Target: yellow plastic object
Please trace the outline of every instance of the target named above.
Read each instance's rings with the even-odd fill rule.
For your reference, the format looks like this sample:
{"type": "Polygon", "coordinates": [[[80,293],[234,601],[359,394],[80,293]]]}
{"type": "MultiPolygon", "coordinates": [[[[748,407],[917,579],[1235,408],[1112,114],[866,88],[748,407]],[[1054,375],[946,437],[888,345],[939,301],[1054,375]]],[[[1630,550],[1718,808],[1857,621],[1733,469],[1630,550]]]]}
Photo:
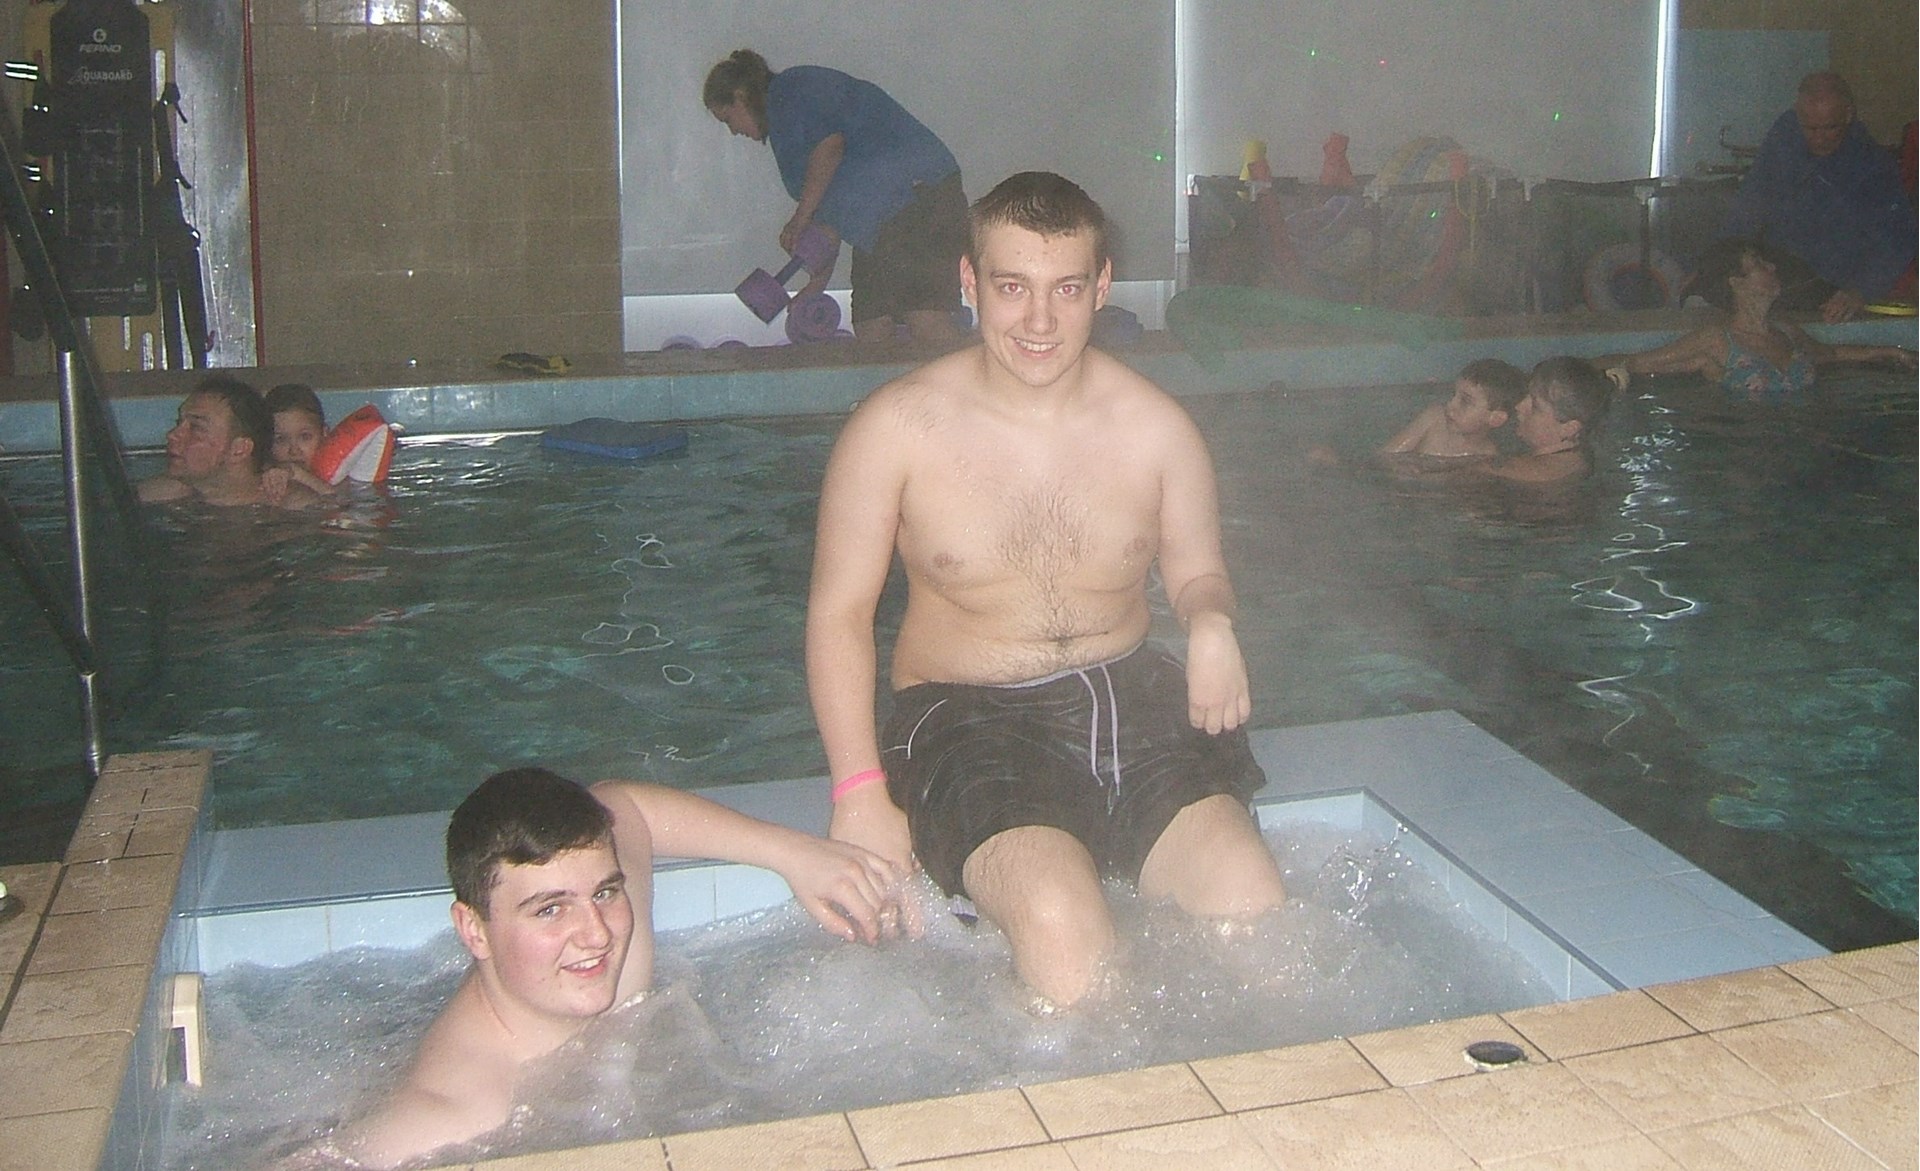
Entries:
{"type": "Polygon", "coordinates": [[[1868,312],[1881,315],[1911,317],[1916,316],[1916,304],[1912,302],[1882,302],[1865,304],[1863,308],[1868,312]]]}

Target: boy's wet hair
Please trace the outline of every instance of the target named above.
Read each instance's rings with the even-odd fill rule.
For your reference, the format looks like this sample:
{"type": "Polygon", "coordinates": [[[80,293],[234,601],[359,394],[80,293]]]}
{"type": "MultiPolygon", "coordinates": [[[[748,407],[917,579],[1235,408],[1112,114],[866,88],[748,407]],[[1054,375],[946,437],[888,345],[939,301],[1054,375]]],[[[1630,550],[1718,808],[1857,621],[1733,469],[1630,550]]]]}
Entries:
{"type": "Polygon", "coordinates": [[[250,438],[253,446],[249,461],[256,473],[265,469],[270,460],[273,435],[272,413],[259,393],[253,386],[229,375],[215,374],[202,379],[195,387],[191,394],[216,397],[223,401],[230,411],[234,436],[250,438]]]}
{"type": "Polygon", "coordinates": [[[1528,376],[1526,372],[1503,360],[1491,358],[1482,358],[1469,363],[1457,377],[1484,389],[1490,408],[1511,413],[1528,391],[1528,376]]]}
{"type": "Polygon", "coordinates": [[[766,98],[773,73],[762,55],[753,50],[744,48],[735,51],[726,59],[713,66],[706,77],[703,87],[703,103],[710,112],[733,105],[737,94],[743,97],[749,109],[764,122],[766,115],[766,98]]]}
{"type": "Polygon", "coordinates": [[[584,786],[544,768],[522,767],[495,773],[480,784],[453,812],[445,837],[447,871],[456,899],[486,919],[490,892],[497,882],[501,865],[541,865],[568,851],[612,843],[612,815],[584,786]]]}
{"type": "Polygon", "coordinates": [[[1581,358],[1563,356],[1544,360],[1534,367],[1529,378],[1529,391],[1537,393],[1549,404],[1558,422],[1577,421],[1581,424],[1579,439],[1584,444],[1608,410],[1614,386],[1598,367],[1581,358]]]}
{"type": "Polygon", "coordinates": [[[1100,206],[1080,186],[1061,176],[1050,172],[1028,171],[1010,176],[972,204],[969,210],[970,245],[969,257],[977,269],[980,263],[983,237],[988,229],[999,226],[1015,226],[1049,238],[1088,233],[1094,245],[1094,267],[1096,274],[1109,259],[1106,218],[1100,206]]]}
{"type": "Polygon", "coordinates": [[[265,403],[272,415],[293,411],[300,411],[310,414],[321,427],[325,427],[324,411],[316,392],[309,385],[298,383],[283,383],[273,387],[265,395],[265,403]]]}

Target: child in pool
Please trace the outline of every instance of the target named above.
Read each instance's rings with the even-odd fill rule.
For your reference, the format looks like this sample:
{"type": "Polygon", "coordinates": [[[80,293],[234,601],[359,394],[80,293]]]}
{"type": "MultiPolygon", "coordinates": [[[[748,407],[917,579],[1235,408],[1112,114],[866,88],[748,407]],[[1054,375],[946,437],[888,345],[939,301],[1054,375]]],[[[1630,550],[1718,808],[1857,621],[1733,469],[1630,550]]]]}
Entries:
{"type": "Polygon", "coordinates": [[[1378,450],[1381,457],[1418,456],[1442,459],[1488,459],[1500,454],[1492,434],[1505,425],[1528,388],[1527,374],[1505,361],[1488,358],[1469,363],[1455,379],[1453,393],[1447,400],[1429,405],[1378,450]]]}
{"type": "Polygon", "coordinates": [[[337,1164],[383,1168],[415,1163],[441,1147],[472,1141],[508,1122],[522,1065],[563,1045],[594,1018],[639,998],[652,986],[651,877],[655,854],[731,859],[776,870],[820,926],[842,939],[872,943],[897,933],[902,868],[861,848],[758,820],[688,792],[633,782],[605,781],[588,789],[543,768],[517,768],[493,775],[468,796],[451,817],[446,837],[447,869],[454,893],[452,923],[474,961],[468,975],[423,1038],[411,1067],[370,1116],[342,1128],[324,1147],[310,1148],[276,1164],[277,1171],[337,1164]]]}
{"type": "MultiPolygon", "coordinates": [[[[1376,451],[1376,458],[1394,469],[1413,472],[1436,471],[1465,459],[1488,460],[1500,453],[1492,434],[1505,425],[1527,388],[1527,374],[1516,367],[1499,359],[1482,359],[1469,363],[1456,378],[1451,396],[1428,406],[1376,451]]],[[[1306,453],[1310,464],[1336,466],[1342,461],[1331,447],[1317,444],[1306,453]]]]}
{"type": "Polygon", "coordinates": [[[1537,364],[1528,378],[1526,393],[1514,407],[1515,433],[1525,448],[1523,452],[1461,467],[1460,473],[1477,478],[1490,477],[1518,483],[1547,484],[1584,476],[1592,469],[1591,439],[1610,403],[1614,383],[1594,364],[1576,357],[1554,357],[1537,364]]]}
{"type": "Polygon", "coordinates": [[[267,474],[282,473],[287,482],[299,484],[321,495],[332,495],[334,487],[312,471],[311,462],[326,432],[323,408],[314,390],[305,384],[285,383],[274,386],[264,398],[273,415],[274,427],[272,451],[273,467],[267,474]]]}

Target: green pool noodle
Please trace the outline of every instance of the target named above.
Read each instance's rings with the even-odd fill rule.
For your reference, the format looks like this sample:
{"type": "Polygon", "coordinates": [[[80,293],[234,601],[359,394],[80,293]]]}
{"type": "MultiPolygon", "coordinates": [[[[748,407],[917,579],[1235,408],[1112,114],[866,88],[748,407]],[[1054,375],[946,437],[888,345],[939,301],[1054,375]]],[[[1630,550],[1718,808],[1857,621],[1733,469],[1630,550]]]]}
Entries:
{"type": "Polygon", "coordinates": [[[1169,301],[1165,311],[1166,324],[1192,356],[1207,372],[1218,373],[1225,367],[1225,352],[1245,345],[1245,332],[1267,329],[1286,321],[1338,325],[1386,337],[1414,351],[1434,341],[1463,337],[1463,323],[1454,319],[1320,299],[1243,286],[1209,285],[1184,289],[1169,301]]]}

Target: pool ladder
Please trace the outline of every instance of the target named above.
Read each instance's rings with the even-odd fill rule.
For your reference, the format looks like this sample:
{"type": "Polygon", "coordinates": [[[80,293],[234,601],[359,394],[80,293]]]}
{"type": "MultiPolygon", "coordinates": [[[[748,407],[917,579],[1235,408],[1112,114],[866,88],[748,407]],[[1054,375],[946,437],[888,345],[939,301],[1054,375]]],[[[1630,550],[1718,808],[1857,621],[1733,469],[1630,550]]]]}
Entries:
{"type": "MultiPolygon", "coordinates": [[[[18,121],[0,99],[0,209],[55,348],[68,536],[72,567],[72,593],[62,590],[5,496],[0,496],[0,546],[9,554],[77,671],[88,769],[96,780],[105,764],[104,685],[95,585],[99,578],[93,530],[97,518],[88,507],[89,488],[96,480],[105,490],[108,505],[135,542],[134,569],[145,578],[153,564],[143,548],[146,531],[112,415],[106,407],[99,366],[90,341],[65,296],[22,179],[18,121]]],[[[149,638],[158,638],[157,623],[147,623],[149,638]]],[[[156,594],[148,578],[146,596],[156,594]]]]}

